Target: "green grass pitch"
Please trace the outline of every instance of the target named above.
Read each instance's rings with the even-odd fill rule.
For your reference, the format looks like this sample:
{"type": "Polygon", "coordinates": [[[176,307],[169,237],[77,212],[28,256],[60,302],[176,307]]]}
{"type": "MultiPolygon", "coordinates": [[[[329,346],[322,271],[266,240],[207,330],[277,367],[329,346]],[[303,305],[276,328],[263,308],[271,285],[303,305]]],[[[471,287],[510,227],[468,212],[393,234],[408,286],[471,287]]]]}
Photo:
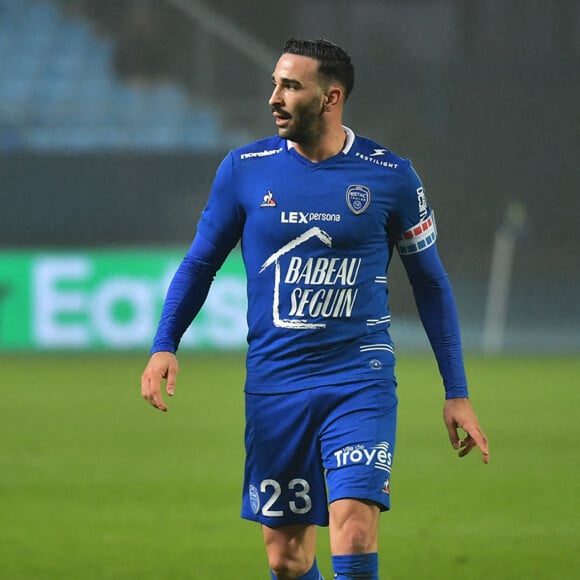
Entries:
{"type": "MultiPolygon", "coordinates": [[[[178,388],[167,415],[152,409],[139,396],[139,378],[146,358],[140,355],[53,355],[3,355],[0,359],[2,383],[0,433],[0,577],[12,580],[227,580],[257,580],[269,578],[259,527],[239,518],[243,447],[242,355],[182,355],[178,388]]],[[[381,579],[460,579],[465,580],[580,579],[580,357],[519,357],[491,358],[467,357],[473,402],[491,442],[491,463],[485,467],[476,453],[459,460],[450,446],[441,418],[442,388],[431,357],[401,356],[398,368],[400,411],[397,451],[392,481],[392,511],[382,516],[380,538],[381,579]]],[[[326,529],[319,530],[319,563],[327,580],[332,578],[326,529]]]]}

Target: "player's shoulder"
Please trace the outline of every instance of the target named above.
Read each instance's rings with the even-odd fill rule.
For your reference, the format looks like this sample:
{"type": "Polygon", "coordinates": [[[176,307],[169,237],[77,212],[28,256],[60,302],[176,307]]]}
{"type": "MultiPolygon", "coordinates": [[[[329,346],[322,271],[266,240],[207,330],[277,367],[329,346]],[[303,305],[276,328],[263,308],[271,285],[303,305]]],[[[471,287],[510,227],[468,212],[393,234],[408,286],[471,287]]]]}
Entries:
{"type": "Polygon", "coordinates": [[[285,143],[279,136],[270,136],[249,143],[231,151],[230,154],[233,158],[234,162],[250,162],[253,160],[267,159],[278,156],[285,149],[285,143]]]}
{"type": "Polygon", "coordinates": [[[410,160],[399,155],[370,138],[363,136],[357,134],[350,152],[354,158],[363,163],[385,170],[403,175],[407,175],[412,169],[412,165],[410,160]]]}

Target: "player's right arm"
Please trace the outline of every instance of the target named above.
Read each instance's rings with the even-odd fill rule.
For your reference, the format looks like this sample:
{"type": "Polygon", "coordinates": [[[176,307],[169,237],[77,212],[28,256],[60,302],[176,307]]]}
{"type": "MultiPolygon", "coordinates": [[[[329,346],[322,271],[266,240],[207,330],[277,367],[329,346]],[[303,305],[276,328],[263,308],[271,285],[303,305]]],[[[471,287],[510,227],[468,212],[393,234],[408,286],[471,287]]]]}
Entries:
{"type": "Polygon", "coordinates": [[[197,234],[190,249],[177,270],[169,286],[151,351],[151,357],[141,378],[141,394],[151,405],[163,411],[168,411],[162,397],[162,380],[166,381],[166,393],[171,397],[174,393],[178,369],[176,353],[183,335],[203,305],[216,272],[221,264],[216,250],[197,234]]]}
{"type": "Polygon", "coordinates": [[[230,154],[220,166],[213,184],[209,199],[198,225],[198,231],[189,250],[179,266],[169,286],[151,351],[151,358],[142,376],[141,385],[142,396],[153,406],[163,411],[167,410],[162,395],[162,381],[166,380],[166,394],[173,396],[178,369],[176,353],[183,335],[203,305],[215,276],[228,254],[238,241],[243,222],[236,203],[231,158],[230,154]]]}

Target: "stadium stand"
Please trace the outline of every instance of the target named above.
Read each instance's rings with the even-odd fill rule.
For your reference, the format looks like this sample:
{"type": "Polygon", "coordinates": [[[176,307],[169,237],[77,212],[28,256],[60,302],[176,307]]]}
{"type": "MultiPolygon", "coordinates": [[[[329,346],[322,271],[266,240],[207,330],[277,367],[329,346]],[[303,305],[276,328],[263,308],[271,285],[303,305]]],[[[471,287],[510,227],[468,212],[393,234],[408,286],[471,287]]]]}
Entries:
{"type": "Polygon", "coordinates": [[[233,146],[245,140],[247,136],[223,130],[217,111],[205,102],[195,102],[191,95],[177,83],[165,78],[145,83],[129,83],[116,74],[114,58],[115,39],[99,33],[94,25],[77,15],[67,14],[60,5],[46,0],[0,0],[0,148],[4,150],[63,151],[67,152],[124,150],[141,151],[191,151],[202,152],[233,146]]]}

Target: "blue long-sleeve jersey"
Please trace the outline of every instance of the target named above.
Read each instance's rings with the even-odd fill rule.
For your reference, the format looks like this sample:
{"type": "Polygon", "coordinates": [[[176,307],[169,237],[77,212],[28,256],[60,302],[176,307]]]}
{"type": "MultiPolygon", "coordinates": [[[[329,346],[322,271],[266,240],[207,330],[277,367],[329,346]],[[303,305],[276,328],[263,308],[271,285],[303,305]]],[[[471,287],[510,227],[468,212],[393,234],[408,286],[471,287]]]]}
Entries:
{"type": "Polygon", "coordinates": [[[276,136],[260,140],[229,153],[219,167],[192,245],[170,285],[152,351],[176,351],[181,337],[201,307],[217,270],[240,239],[247,278],[248,308],[248,342],[246,391],[253,393],[289,392],[323,385],[339,385],[376,377],[382,371],[392,372],[395,359],[389,328],[387,271],[395,246],[400,254],[412,285],[419,313],[437,359],[448,398],[468,396],[456,310],[451,287],[437,254],[435,221],[420,180],[410,162],[346,128],[347,140],[342,152],[317,164],[301,156],[288,142],[276,136]]]}

